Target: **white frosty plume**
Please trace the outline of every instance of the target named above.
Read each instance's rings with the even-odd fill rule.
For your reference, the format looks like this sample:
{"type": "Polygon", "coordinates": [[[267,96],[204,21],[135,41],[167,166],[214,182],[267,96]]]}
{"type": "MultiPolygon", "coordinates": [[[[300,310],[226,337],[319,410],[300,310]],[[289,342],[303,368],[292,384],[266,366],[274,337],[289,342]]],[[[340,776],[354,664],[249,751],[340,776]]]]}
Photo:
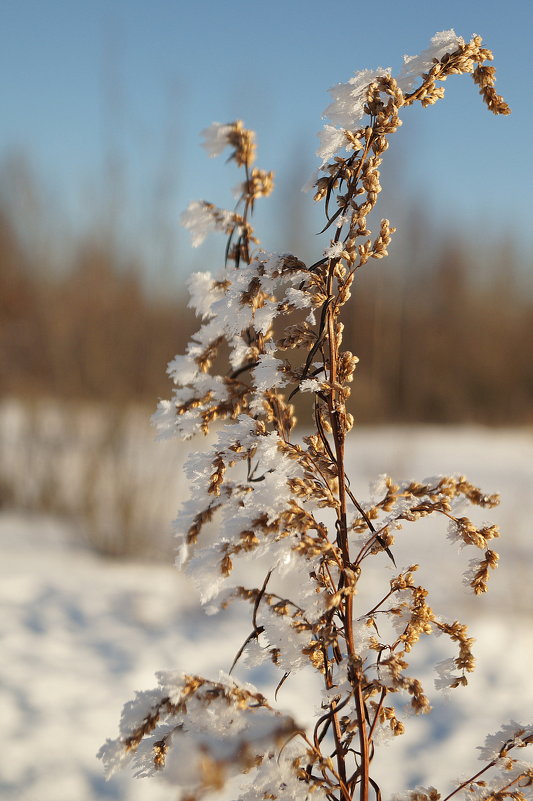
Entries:
{"type": "Polygon", "coordinates": [[[431,38],[430,45],[418,55],[413,56],[403,55],[404,67],[397,80],[399,85],[403,92],[407,92],[411,90],[417,79],[429,70],[432,66],[435,60],[440,61],[445,55],[453,52],[463,45],[464,41],[462,37],[456,35],[454,29],[438,32],[431,38]]]}
{"type": "Polygon", "coordinates": [[[180,219],[181,224],[190,231],[192,239],[192,246],[195,248],[201,245],[209,233],[216,230],[225,231],[232,222],[232,213],[226,210],[218,209],[219,220],[215,215],[212,208],[204,203],[197,201],[193,201],[188,206],[186,210],[181,214],[180,219]]]}
{"type": "MultiPolygon", "coordinates": [[[[332,158],[347,142],[344,132],[345,129],[353,131],[358,128],[363,117],[368,87],[377,79],[391,74],[391,68],[379,68],[372,70],[368,69],[359,71],[346,83],[340,83],[330,89],[333,101],[325,110],[323,116],[333,124],[326,124],[319,134],[320,144],[316,154],[322,161],[322,166],[332,158]]],[[[399,87],[405,92],[410,91],[418,78],[428,71],[436,60],[440,61],[446,54],[451,53],[464,44],[464,40],[451,29],[436,33],[431,39],[428,47],[418,55],[412,56],[404,55],[404,66],[397,79],[399,87]]]]}
{"type": "Polygon", "coordinates": [[[221,154],[222,152],[229,143],[229,135],[233,128],[231,124],[222,124],[215,121],[207,128],[200,133],[204,140],[202,144],[210,157],[215,157],[221,154]]]}
{"type": "Polygon", "coordinates": [[[390,75],[390,68],[385,69],[381,68],[374,70],[360,70],[345,84],[340,83],[333,87],[329,91],[333,98],[333,102],[325,109],[323,116],[329,119],[336,125],[346,129],[353,130],[357,128],[360,121],[364,115],[364,108],[368,86],[378,78],[390,75]]]}

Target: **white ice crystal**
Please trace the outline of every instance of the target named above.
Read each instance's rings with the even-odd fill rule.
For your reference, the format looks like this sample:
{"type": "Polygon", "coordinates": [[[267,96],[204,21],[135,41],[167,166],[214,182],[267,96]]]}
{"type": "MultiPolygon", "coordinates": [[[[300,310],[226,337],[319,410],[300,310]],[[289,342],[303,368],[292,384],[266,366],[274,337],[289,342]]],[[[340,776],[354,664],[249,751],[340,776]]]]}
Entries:
{"type": "Polygon", "coordinates": [[[180,217],[181,224],[190,231],[192,239],[192,246],[196,248],[201,245],[210,231],[215,227],[213,217],[208,208],[203,203],[196,201],[192,201],[180,217]]]}
{"type": "Polygon", "coordinates": [[[384,473],[377,476],[370,484],[370,489],[371,505],[374,505],[378,502],[382,500],[385,496],[387,492],[387,474],[384,473]]]}
{"type": "Polygon", "coordinates": [[[258,356],[258,363],[253,372],[253,380],[259,394],[268,390],[286,385],[289,379],[281,370],[283,366],[283,361],[274,357],[272,354],[266,353],[258,356]]]}
{"type": "Polygon", "coordinates": [[[173,379],[175,384],[185,385],[190,383],[195,380],[199,373],[199,369],[197,365],[189,355],[177,355],[167,364],[167,374],[173,379]]]}
{"type": "Polygon", "coordinates": [[[299,383],[299,387],[300,391],[305,392],[316,392],[320,391],[321,387],[321,382],[314,378],[309,379],[305,379],[299,383]]]}
{"type": "MultiPolygon", "coordinates": [[[[344,147],[348,145],[344,130],[355,131],[359,126],[364,115],[368,86],[377,79],[391,74],[391,68],[380,68],[373,70],[360,70],[346,83],[340,83],[329,90],[333,100],[322,115],[334,125],[326,124],[319,134],[320,144],[316,154],[322,161],[322,166],[335,156],[344,147]]],[[[428,47],[418,55],[412,56],[404,55],[404,67],[397,79],[399,88],[405,93],[411,91],[416,81],[431,68],[435,60],[440,61],[445,55],[453,52],[464,44],[464,40],[452,29],[435,33],[428,47]]],[[[305,188],[312,188],[316,182],[316,174],[305,188]]]]}
{"type": "Polygon", "coordinates": [[[224,290],[219,287],[215,287],[213,276],[208,272],[198,272],[191,274],[187,282],[190,298],[188,305],[190,308],[194,309],[198,316],[205,318],[211,315],[211,308],[214,302],[219,300],[223,295],[224,290]]]}
{"type": "Polygon", "coordinates": [[[397,80],[399,86],[404,93],[411,91],[417,79],[430,70],[435,60],[440,61],[445,55],[453,52],[465,43],[462,37],[456,35],[454,29],[438,32],[431,38],[430,45],[418,55],[413,56],[403,55],[404,66],[397,80]]]}
{"type": "MultiPolygon", "coordinates": [[[[205,412],[218,402],[223,403],[228,399],[228,383],[226,377],[203,372],[206,359],[210,360],[224,338],[229,346],[229,361],[233,370],[238,370],[252,359],[257,362],[257,356],[251,353],[247,332],[252,326],[258,334],[267,335],[276,317],[300,309],[312,309],[312,294],[304,288],[308,276],[304,268],[295,270],[293,256],[261,253],[249,264],[244,264],[238,268],[227,268],[217,279],[207,272],[193,274],[189,280],[190,306],[205,320],[188,345],[185,354],[177,356],[169,363],[167,370],[176,387],[170,401],[160,403],[152,421],[158,430],[158,438],[165,438],[174,433],[186,440],[203,429],[205,412]],[[250,303],[245,298],[254,285],[261,294],[260,304],[250,303]]],[[[262,412],[262,393],[272,387],[286,385],[287,379],[282,372],[272,367],[282,365],[275,357],[275,347],[269,344],[260,355],[255,374],[257,391],[249,406],[251,413],[262,412]]],[[[210,212],[199,204],[192,204],[194,208],[189,221],[193,235],[200,236],[201,231],[195,228],[194,219],[197,212],[203,220],[203,209],[216,227],[218,223],[210,212]]]]}
{"type": "Polygon", "coordinates": [[[263,801],[268,798],[281,799],[285,801],[325,801],[327,796],[324,789],[317,785],[312,787],[298,777],[294,769],[294,762],[299,759],[303,766],[308,758],[305,752],[294,741],[287,744],[279,755],[271,754],[262,762],[252,779],[245,786],[237,801],[263,801]]]}
{"type": "Polygon", "coordinates": [[[367,91],[370,84],[380,77],[390,75],[390,68],[385,69],[381,68],[374,70],[360,70],[346,83],[339,83],[329,90],[334,101],[325,109],[323,116],[327,118],[337,126],[352,131],[356,129],[364,115],[364,107],[367,101],[367,91]]]}
{"type": "Polygon", "coordinates": [[[203,139],[202,145],[205,149],[210,157],[215,157],[221,154],[229,142],[228,138],[234,126],[229,124],[223,124],[215,122],[201,132],[203,139]]]}
{"type": "Polygon", "coordinates": [[[343,247],[344,247],[342,242],[332,242],[330,246],[324,252],[324,256],[331,258],[335,258],[340,257],[343,251],[343,247]]]}
{"type": "Polygon", "coordinates": [[[176,410],[174,404],[168,400],[160,400],[155,411],[151,417],[151,423],[157,431],[156,440],[164,440],[176,435],[176,410]]]}
{"type": "Polygon", "coordinates": [[[264,608],[260,619],[264,627],[265,636],[270,646],[279,650],[277,665],[284,671],[298,671],[309,663],[309,659],[302,650],[308,646],[313,635],[308,631],[298,632],[292,624],[292,619],[288,616],[280,616],[268,608],[264,608]]]}
{"type": "Polygon", "coordinates": [[[480,761],[488,762],[497,758],[501,749],[504,744],[519,746],[523,742],[519,733],[522,732],[522,736],[526,732],[531,735],[533,732],[533,725],[524,725],[515,721],[511,721],[494,734],[486,736],[484,745],[478,748],[480,761]]]}
{"type": "Polygon", "coordinates": [[[456,521],[455,520],[451,520],[448,525],[447,530],[447,539],[454,543],[458,545],[460,550],[466,547],[466,543],[461,536],[460,529],[456,521]]]}
{"type": "Polygon", "coordinates": [[[309,292],[294,287],[290,287],[286,290],[284,300],[295,308],[300,309],[310,308],[311,304],[311,297],[309,292]]]}
{"type": "Polygon", "coordinates": [[[343,146],[346,147],[347,143],[346,137],[343,129],[325,123],[323,128],[318,134],[320,145],[316,152],[317,156],[322,159],[322,165],[329,161],[343,146]]]}
{"type": "MultiPolygon", "coordinates": [[[[278,433],[258,434],[256,420],[243,413],[235,423],[220,430],[216,442],[205,452],[191,454],[185,465],[185,472],[191,488],[191,499],[184,503],[174,524],[178,542],[180,565],[188,560],[187,570],[200,589],[203,604],[210,602],[234,580],[233,574],[222,575],[220,565],[228,546],[239,544],[243,532],[257,529],[255,521],[264,519],[267,524],[273,523],[286,508],[291,497],[291,489],[288,483],[289,478],[302,475],[301,466],[280,451],[281,440],[278,433]],[[221,534],[213,545],[187,544],[187,534],[200,510],[218,507],[217,525],[221,534]],[[214,458],[224,461],[227,470],[220,498],[208,493],[214,458]],[[247,480],[242,474],[239,463],[246,462],[251,454],[257,468],[247,480]]],[[[279,564],[287,572],[286,558],[294,543],[291,537],[270,535],[261,538],[259,546],[250,553],[243,553],[238,556],[239,563],[264,557],[275,570],[279,564]]]]}
{"type": "Polygon", "coordinates": [[[184,212],[180,215],[180,221],[183,226],[189,230],[192,240],[192,246],[195,248],[201,245],[209,233],[213,231],[221,231],[227,233],[232,223],[234,218],[231,212],[221,209],[216,209],[216,217],[215,210],[210,205],[200,201],[192,201],[184,212]]]}
{"type": "Polygon", "coordinates": [[[217,682],[196,679],[178,671],[167,671],[156,674],[160,685],[153,690],[137,694],[136,699],[125,706],[120,725],[120,736],[115,740],[108,740],[99,752],[108,776],[128,762],[132,762],[139,777],[156,774],[185,791],[201,790],[207,757],[212,768],[226,778],[260,762],[278,742],[294,732],[296,727],[292,719],[274,711],[263,702],[255,687],[246,683],[237,683],[221,672],[217,682]],[[147,728],[141,741],[125,747],[134,733],[147,728]],[[164,758],[158,764],[154,764],[154,749],[161,748],[162,742],[164,758]],[[146,722],[151,719],[152,723],[148,728],[146,722]]]}
{"type": "Polygon", "coordinates": [[[247,643],[243,656],[243,660],[247,667],[254,668],[270,660],[270,655],[268,649],[262,646],[257,638],[253,638],[247,643]]]}
{"type": "Polygon", "coordinates": [[[354,621],[353,626],[355,648],[358,655],[364,660],[367,655],[372,639],[375,634],[374,629],[366,625],[366,618],[354,621]]]}
{"type": "Polygon", "coordinates": [[[454,658],[447,658],[436,664],[435,669],[438,677],[434,681],[435,688],[438,690],[446,690],[450,688],[452,683],[458,677],[454,674],[455,666],[455,662],[454,658]]]}

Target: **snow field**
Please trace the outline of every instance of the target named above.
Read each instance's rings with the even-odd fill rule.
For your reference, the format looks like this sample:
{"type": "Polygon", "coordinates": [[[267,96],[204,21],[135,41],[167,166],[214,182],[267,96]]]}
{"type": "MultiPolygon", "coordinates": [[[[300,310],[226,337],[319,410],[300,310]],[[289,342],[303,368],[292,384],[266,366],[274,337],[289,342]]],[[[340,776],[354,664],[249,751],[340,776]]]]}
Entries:
{"type": "MultiPolygon", "coordinates": [[[[0,799],[23,801],[161,801],[176,797],[171,787],[121,774],[106,783],[95,753],[105,739],[116,735],[121,706],[139,690],[155,686],[155,671],[179,668],[216,678],[220,669],[227,670],[251,628],[246,606],[235,606],[220,615],[206,617],[188,578],[168,566],[103,559],[81,544],[66,525],[40,515],[4,512],[0,517],[0,595],[2,643],[0,666],[0,707],[2,711],[0,774],[0,799]]],[[[446,539],[446,523],[420,523],[397,534],[396,558],[400,568],[413,558],[428,565],[417,574],[431,590],[430,603],[438,613],[470,623],[478,665],[468,688],[452,692],[448,700],[433,690],[434,664],[454,653],[444,638],[426,640],[414,656],[410,673],[420,676],[437,710],[430,716],[406,719],[407,733],[382,749],[374,764],[384,799],[418,782],[434,784],[443,791],[449,781],[476,767],[475,747],[507,720],[530,720],[533,703],[530,669],[533,658],[531,606],[533,439],[531,431],[497,431],[469,428],[389,428],[355,431],[349,456],[352,487],[364,500],[369,480],[386,471],[396,478],[421,478],[438,473],[462,472],[488,492],[501,491],[503,500],[500,508],[482,514],[503,527],[505,537],[494,546],[503,555],[488,595],[474,600],[463,587],[460,578],[470,556],[446,539]]],[[[278,704],[304,722],[312,716],[314,676],[307,669],[288,679],[278,694],[278,704]]],[[[270,696],[281,675],[268,665],[247,673],[241,665],[235,676],[250,679],[270,696]]],[[[158,464],[155,450],[144,461],[147,470],[170,495],[168,465],[158,464]]],[[[383,567],[388,581],[389,568],[379,562],[361,592],[361,605],[383,567]]]]}

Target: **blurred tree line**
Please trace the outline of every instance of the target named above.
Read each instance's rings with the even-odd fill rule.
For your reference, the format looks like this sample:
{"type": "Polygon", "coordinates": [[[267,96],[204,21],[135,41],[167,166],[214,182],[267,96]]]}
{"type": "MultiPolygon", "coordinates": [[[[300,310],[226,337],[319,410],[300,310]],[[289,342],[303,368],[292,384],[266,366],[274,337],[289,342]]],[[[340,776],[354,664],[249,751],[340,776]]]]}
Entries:
{"type": "MultiPolygon", "coordinates": [[[[478,243],[449,232],[442,238],[424,239],[421,221],[415,214],[397,249],[393,240],[390,258],[365,267],[355,281],[344,344],[361,358],[353,387],[352,408],[359,423],[408,422],[472,422],[508,425],[533,422],[533,360],[530,353],[533,324],[533,292],[524,285],[514,249],[504,243],[491,250],[490,264],[478,243]]],[[[68,269],[56,269],[54,253],[25,233],[5,195],[0,203],[0,385],[3,396],[154,404],[158,397],[169,397],[169,383],[164,371],[166,363],[184,348],[197,323],[186,306],[187,298],[175,291],[157,295],[146,290],[146,267],[140,258],[127,257],[114,239],[96,231],[69,243],[68,269]]]]}

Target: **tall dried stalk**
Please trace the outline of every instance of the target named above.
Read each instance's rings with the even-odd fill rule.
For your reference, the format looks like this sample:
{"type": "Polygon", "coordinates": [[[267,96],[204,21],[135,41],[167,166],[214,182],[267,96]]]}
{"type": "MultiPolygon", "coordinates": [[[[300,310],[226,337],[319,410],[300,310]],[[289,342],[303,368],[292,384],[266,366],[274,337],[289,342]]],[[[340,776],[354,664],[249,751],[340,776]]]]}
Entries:
{"type": "MultiPolygon", "coordinates": [[[[429,105],[444,97],[441,82],[453,74],[471,73],[488,108],[498,115],[510,110],[494,89],[494,68],[483,65],[493,57],[477,35],[467,44],[452,31],[437,34],[424,54],[406,60],[404,71],[397,80],[386,70],[360,72],[347,84],[335,86],[321,143],[322,164],[314,199],[325,202],[326,230],[335,231],[322,257],[309,268],[292,255],[275,256],[256,249],[250,218],[256,199],[272,192],[272,174],[254,167],[254,135],[240,124],[214,125],[203,133],[211,156],[230,146],[231,157],[244,171],[239,211],[229,212],[207,203],[192,203],[183,217],[197,246],[210,228],[227,233],[226,268],[216,279],[206,272],[191,277],[191,304],[205,321],[186,351],[168,366],[176,387],[172,400],[161,403],[154,419],[162,435],[206,433],[214,421],[227,420],[211,449],[191,456],[188,466],[193,498],[184,505],[175,527],[180,542],[178,562],[196,576],[205,602],[217,599],[222,608],[238,597],[252,604],[252,629],[236,657],[252,666],[270,658],[282,671],[279,687],[290,674],[308,665],[322,676],[321,712],[311,732],[304,731],[290,716],[276,712],[261,693],[222,674],[217,682],[181,673],[159,674],[159,688],[141,694],[125,707],[119,739],[107,743],[100,752],[111,770],[133,758],[141,776],[158,772],[181,787],[189,800],[221,787],[234,772],[251,773],[243,799],[323,798],[348,801],[382,797],[370,767],[382,733],[402,734],[402,695],[416,714],[428,713],[430,706],[420,680],[407,674],[409,652],[422,637],[441,632],[457,645],[458,655],[440,664],[438,686],[455,688],[466,684],[475,662],[466,625],[439,617],[427,603],[428,591],[414,580],[418,564],[396,569],[393,531],[434,513],[447,519],[451,538],[484,551],[481,559],[470,566],[467,580],[476,595],[486,591],[489,572],[497,566],[498,556],[488,545],[500,533],[494,525],[477,526],[459,510],[465,502],[490,509],[499,497],[485,494],[460,475],[399,484],[385,476],[375,485],[372,502],[359,501],[346,474],[345,443],[354,421],[346,405],[358,359],[342,346],[342,310],[350,295],[357,271],[371,259],[384,258],[394,230],[386,219],[373,239],[367,221],[381,191],[379,169],[390,137],[400,125],[400,110],[417,102],[429,105]],[[355,603],[369,557],[391,560],[396,570],[370,607],[355,603]],[[299,442],[293,434],[296,421],[290,401],[296,392],[312,393],[314,431],[299,442]],[[226,373],[212,373],[216,359],[229,362],[226,373]],[[206,536],[205,525],[217,520],[214,543],[206,536]],[[396,708],[386,702],[393,694],[398,700],[396,708]]],[[[508,796],[520,801],[531,789],[533,770],[509,754],[532,743],[533,728],[514,726],[487,740],[484,768],[454,788],[444,801],[461,791],[474,801],[499,801],[508,796]]],[[[433,787],[409,792],[412,801],[436,801],[442,797],[433,787]]]]}

